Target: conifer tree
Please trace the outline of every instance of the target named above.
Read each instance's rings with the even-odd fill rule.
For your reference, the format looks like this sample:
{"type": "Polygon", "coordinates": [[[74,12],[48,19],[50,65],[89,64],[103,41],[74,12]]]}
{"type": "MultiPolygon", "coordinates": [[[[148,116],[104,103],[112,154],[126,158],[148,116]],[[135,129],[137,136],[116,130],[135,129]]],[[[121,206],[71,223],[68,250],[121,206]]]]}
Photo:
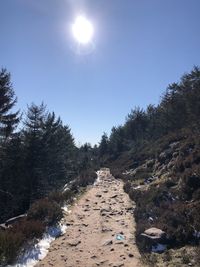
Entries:
{"type": "Polygon", "coordinates": [[[1,141],[7,139],[14,130],[16,127],[19,121],[19,111],[13,112],[11,112],[17,101],[17,99],[15,96],[10,79],[10,73],[8,73],[6,69],[2,69],[0,72],[0,135],[1,141]]]}

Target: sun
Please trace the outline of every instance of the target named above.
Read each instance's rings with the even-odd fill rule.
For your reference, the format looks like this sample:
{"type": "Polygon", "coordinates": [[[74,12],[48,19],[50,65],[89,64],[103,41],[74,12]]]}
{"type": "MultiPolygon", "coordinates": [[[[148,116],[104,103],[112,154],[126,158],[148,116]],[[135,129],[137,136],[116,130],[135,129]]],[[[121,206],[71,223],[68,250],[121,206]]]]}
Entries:
{"type": "Polygon", "coordinates": [[[72,25],[72,32],[75,39],[78,43],[83,44],[87,44],[92,41],[93,36],[94,32],[94,28],[91,22],[85,17],[81,15],[80,15],[76,17],[75,21],[72,25]]]}

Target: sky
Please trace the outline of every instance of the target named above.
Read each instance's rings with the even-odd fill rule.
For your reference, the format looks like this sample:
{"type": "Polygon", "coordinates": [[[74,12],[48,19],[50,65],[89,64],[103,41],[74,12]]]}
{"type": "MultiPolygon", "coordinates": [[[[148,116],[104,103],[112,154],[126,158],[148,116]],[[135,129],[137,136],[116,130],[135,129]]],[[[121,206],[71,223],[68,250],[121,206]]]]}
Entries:
{"type": "Polygon", "coordinates": [[[88,142],[94,145],[99,142],[103,132],[109,133],[112,127],[123,124],[128,113],[136,106],[144,108],[149,104],[158,104],[162,94],[170,83],[177,82],[184,73],[190,71],[194,65],[200,65],[200,18],[199,14],[200,6],[200,0],[0,0],[0,67],[5,67],[11,74],[13,87],[18,99],[17,108],[24,112],[30,103],[40,104],[43,100],[49,111],[53,111],[71,128],[77,144],[88,142]],[[71,27],[76,17],[81,14],[86,16],[91,22],[94,28],[94,35],[92,41],[85,47],[78,45],[73,38],[71,27]]]}

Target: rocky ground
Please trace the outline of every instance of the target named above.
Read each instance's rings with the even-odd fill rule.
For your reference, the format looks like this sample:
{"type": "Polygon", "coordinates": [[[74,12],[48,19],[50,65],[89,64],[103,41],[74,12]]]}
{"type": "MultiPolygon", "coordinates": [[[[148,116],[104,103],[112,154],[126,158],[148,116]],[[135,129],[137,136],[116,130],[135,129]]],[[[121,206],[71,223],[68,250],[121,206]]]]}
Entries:
{"type": "Polygon", "coordinates": [[[65,234],[53,242],[47,256],[37,264],[37,267],[51,266],[82,267],[94,267],[98,266],[107,267],[134,267],[143,266],[140,262],[140,255],[136,246],[134,234],[135,230],[135,223],[133,217],[133,204],[123,190],[123,183],[110,176],[105,175],[100,181],[86,192],[75,204],[71,209],[71,213],[65,215],[65,219],[68,225],[68,228],[65,234]]]}

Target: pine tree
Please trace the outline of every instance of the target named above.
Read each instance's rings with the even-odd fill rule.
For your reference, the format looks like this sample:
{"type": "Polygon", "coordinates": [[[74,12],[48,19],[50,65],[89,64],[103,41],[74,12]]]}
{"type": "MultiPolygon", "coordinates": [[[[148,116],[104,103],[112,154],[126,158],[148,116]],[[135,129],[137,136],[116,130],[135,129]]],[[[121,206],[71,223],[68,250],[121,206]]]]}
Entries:
{"type": "Polygon", "coordinates": [[[17,101],[17,99],[15,96],[10,79],[10,73],[8,73],[6,69],[2,69],[0,72],[0,137],[1,141],[7,139],[14,130],[16,127],[19,121],[19,111],[15,112],[11,112],[11,110],[15,105],[17,101]]]}
{"type": "Polygon", "coordinates": [[[43,103],[38,106],[34,104],[28,107],[28,110],[26,115],[27,117],[24,122],[23,138],[24,142],[26,156],[25,163],[26,168],[27,168],[29,188],[29,196],[30,202],[36,198],[40,197],[39,189],[41,184],[44,180],[43,173],[43,160],[44,148],[42,140],[43,130],[43,126],[46,115],[46,108],[43,103]]]}
{"type": "Polygon", "coordinates": [[[104,133],[101,138],[101,140],[99,146],[99,153],[100,157],[107,154],[108,152],[108,137],[106,133],[104,133]]]}

